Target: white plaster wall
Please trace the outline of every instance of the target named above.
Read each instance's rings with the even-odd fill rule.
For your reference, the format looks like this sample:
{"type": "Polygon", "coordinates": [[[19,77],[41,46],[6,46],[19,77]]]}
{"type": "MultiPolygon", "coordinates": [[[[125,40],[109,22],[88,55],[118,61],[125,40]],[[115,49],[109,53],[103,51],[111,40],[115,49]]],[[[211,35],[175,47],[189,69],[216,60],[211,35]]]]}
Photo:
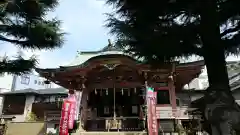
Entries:
{"type": "Polygon", "coordinates": [[[3,92],[7,92],[11,91],[11,89],[13,81],[13,75],[9,75],[5,73],[6,74],[0,75],[0,92],[2,93],[3,92]]]}
{"type": "Polygon", "coordinates": [[[204,67],[201,72],[201,73],[198,78],[193,79],[189,84],[184,85],[184,87],[182,88],[186,89],[190,89],[203,90],[207,88],[209,86],[208,79],[206,66],[204,66],[204,67]]]}
{"type": "Polygon", "coordinates": [[[15,86],[14,90],[21,90],[30,88],[38,90],[37,89],[53,88],[57,88],[61,86],[58,85],[53,83],[47,84],[46,84],[43,82],[47,79],[41,77],[37,75],[31,74],[27,74],[29,75],[25,75],[29,77],[29,83],[27,84],[23,84],[21,81],[22,76],[21,78],[21,76],[17,76],[15,84],[15,86]]]}
{"type": "Polygon", "coordinates": [[[200,78],[196,78],[194,79],[189,83],[188,88],[191,89],[200,89],[201,85],[199,79],[200,78]]]}

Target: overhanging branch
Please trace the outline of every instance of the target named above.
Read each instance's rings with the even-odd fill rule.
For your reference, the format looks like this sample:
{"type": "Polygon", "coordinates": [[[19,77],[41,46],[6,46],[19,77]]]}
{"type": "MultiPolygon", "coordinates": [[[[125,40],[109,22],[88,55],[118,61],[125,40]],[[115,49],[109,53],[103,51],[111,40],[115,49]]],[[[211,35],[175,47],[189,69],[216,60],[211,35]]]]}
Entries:
{"type": "Polygon", "coordinates": [[[17,44],[23,44],[27,42],[25,41],[21,41],[7,38],[1,35],[0,36],[0,40],[3,41],[12,43],[17,44]]]}

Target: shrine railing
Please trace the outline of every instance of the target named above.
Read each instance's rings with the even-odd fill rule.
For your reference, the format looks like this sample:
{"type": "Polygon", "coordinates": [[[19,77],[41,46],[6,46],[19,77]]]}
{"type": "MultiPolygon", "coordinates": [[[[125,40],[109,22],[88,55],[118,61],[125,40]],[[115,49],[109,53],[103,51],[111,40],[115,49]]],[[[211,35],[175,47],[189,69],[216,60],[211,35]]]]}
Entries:
{"type": "Polygon", "coordinates": [[[44,114],[44,120],[45,122],[58,123],[60,122],[61,115],[61,111],[45,111],[44,114]]]}
{"type": "Polygon", "coordinates": [[[177,107],[177,109],[172,109],[172,107],[161,107],[157,106],[156,109],[156,115],[157,119],[173,119],[177,118],[178,119],[192,119],[194,116],[189,113],[190,111],[196,109],[194,108],[190,108],[186,106],[182,107],[177,107]]]}
{"type": "Polygon", "coordinates": [[[143,121],[136,117],[118,117],[115,119],[111,118],[107,117],[109,118],[97,117],[99,118],[89,119],[87,120],[86,127],[85,127],[87,131],[142,131],[144,130],[143,121]]]}

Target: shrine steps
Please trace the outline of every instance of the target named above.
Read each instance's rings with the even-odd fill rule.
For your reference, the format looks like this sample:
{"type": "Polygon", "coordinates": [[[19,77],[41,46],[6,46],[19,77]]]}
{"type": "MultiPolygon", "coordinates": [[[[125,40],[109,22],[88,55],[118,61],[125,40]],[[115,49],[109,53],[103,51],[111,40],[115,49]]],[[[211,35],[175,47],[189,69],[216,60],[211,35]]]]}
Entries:
{"type": "Polygon", "coordinates": [[[71,135],[147,135],[147,133],[145,132],[132,132],[128,131],[130,132],[78,132],[71,135]]]}

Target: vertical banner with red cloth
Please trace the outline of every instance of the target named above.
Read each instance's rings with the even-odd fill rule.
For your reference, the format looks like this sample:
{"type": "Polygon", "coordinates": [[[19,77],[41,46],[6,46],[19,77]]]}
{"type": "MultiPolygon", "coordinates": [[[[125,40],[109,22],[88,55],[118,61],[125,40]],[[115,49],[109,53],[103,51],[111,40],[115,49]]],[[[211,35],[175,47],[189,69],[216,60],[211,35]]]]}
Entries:
{"type": "Polygon", "coordinates": [[[69,118],[68,123],[68,129],[73,129],[74,125],[75,116],[76,110],[76,96],[74,92],[73,94],[69,94],[69,96],[67,100],[71,103],[70,110],[69,118]]]}
{"type": "Polygon", "coordinates": [[[157,119],[156,114],[156,104],[157,92],[154,92],[154,89],[150,87],[147,87],[147,102],[148,110],[147,108],[148,116],[148,131],[149,135],[158,135],[157,119]]]}
{"type": "Polygon", "coordinates": [[[68,135],[68,125],[70,110],[71,104],[68,100],[64,100],[63,103],[62,107],[61,116],[59,130],[59,135],[68,135]]]}

